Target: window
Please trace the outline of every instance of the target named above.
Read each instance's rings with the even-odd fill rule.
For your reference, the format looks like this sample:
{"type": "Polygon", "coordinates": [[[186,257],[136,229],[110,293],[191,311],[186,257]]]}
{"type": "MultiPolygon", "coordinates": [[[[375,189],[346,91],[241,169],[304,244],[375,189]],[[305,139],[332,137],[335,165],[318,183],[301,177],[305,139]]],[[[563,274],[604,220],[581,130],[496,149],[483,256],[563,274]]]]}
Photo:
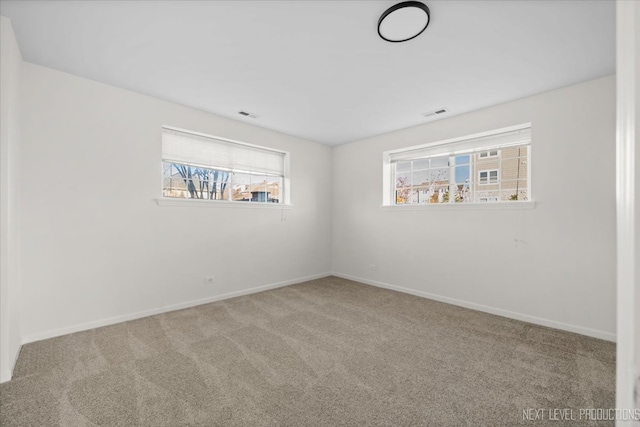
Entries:
{"type": "Polygon", "coordinates": [[[499,155],[499,151],[497,150],[491,150],[487,151],[484,151],[479,153],[479,157],[482,158],[492,157],[496,157],[499,155]]]}
{"type": "Polygon", "coordinates": [[[479,171],[479,176],[478,181],[480,185],[495,184],[499,183],[498,182],[498,172],[498,169],[488,170],[479,171]]]}
{"type": "Polygon", "coordinates": [[[529,125],[514,127],[467,137],[399,150],[384,152],[384,172],[385,178],[384,205],[414,205],[431,204],[498,203],[530,200],[531,188],[531,130],[529,125]]]}
{"type": "Polygon", "coordinates": [[[288,204],[288,153],[225,139],[171,128],[163,127],[162,140],[162,159],[163,163],[162,184],[162,198],[185,199],[193,199],[234,202],[288,204]]]}

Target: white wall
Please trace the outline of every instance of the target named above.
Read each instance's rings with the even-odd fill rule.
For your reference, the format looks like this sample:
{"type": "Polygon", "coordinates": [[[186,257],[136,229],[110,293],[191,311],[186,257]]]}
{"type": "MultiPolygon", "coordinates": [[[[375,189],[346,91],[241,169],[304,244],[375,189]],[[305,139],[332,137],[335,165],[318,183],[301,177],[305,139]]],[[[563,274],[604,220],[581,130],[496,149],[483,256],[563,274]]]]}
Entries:
{"type": "MultiPolygon", "coordinates": [[[[635,203],[634,216],[634,226],[635,236],[634,253],[635,251],[634,286],[635,301],[634,308],[634,319],[635,323],[633,327],[635,346],[635,355],[634,360],[630,363],[634,366],[635,382],[635,398],[634,407],[640,410],[640,337],[638,336],[640,332],[640,54],[638,50],[640,46],[640,4],[635,3],[633,7],[634,13],[633,21],[634,41],[635,50],[633,54],[635,61],[633,81],[635,92],[633,96],[634,101],[635,118],[634,122],[635,152],[635,158],[633,167],[635,182],[633,199],[635,203]]],[[[636,420],[636,427],[640,427],[640,420],[636,420]]]]}
{"type": "Polygon", "coordinates": [[[10,21],[6,18],[0,16],[0,382],[8,381],[11,377],[13,368],[20,349],[21,338],[20,333],[20,222],[19,207],[20,195],[19,186],[20,130],[19,116],[20,106],[20,87],[22,59],[10,21]]]}
{"type": "Polygon", "coordinates": [[[613,340],[615,335],[615,78],[611,76],[470,113],[340,146],[334,149],[333,222],[332,256],[334,273],[382,286],[400,287],[409,292],[516,318],[613,340]],[[532,122],[532,192],[537,204],[533,210],[420,210],[382,209],[382,151],[473,134],[528,122],[532,122]]]}
{"type": "Polygon", "coordinates": [[[151,313],[168,306],[176,307],[261,286],[301,280],[311,276],[324,275],[330,271],[331,205],[331,151],[329,147],[148,97],[25,62],[23,66],[23,133],[22,192],[23,282],[22,331],[25,342],[151,313]],[[289,151],[291,155],[291,199],[293,206],[291,210],[238,208],[157,206],[152,199],[159,197],[161,181],[161,125],[168,125],[289,151]],[[214,274],[216,285],[205,285],[204,277],[214,274]]]}
{"type": "MultiPolygon", "coordinates": [[[[619,0],[617,4],[616,35],[617,131],[617,308],[616,408],[640,409],[640,198],[640,51],[640,3],[619,0]]],[[[616,426],[640,426],[640,420],[627,422],[617,421],[616,426]]]]}
{"type": "Polygon", "coordinates": [[[26,342],[218,298],[264,286],[291,283],[332,272],[374,284],[399,287],[409,292],[608,339],[614,339],[615,309],[614,77],[609,77],[334,148],[328,147],[34,65],[22,63],[21,174],[22,302],[21,306],[22,340],[26,342]],[[382,151],[471,134],[531,121],[533,132],[533,193],[538,205],[532,210],[499,210],[405,211],[381,208],[382,151]],[[168,125],[291,151],[292,181],[292,210],[157,206],[152,200],[160,195],[161,125],[168,125]],[[216,286],[204,285],[204,276],[216,275],[216,286]]]}

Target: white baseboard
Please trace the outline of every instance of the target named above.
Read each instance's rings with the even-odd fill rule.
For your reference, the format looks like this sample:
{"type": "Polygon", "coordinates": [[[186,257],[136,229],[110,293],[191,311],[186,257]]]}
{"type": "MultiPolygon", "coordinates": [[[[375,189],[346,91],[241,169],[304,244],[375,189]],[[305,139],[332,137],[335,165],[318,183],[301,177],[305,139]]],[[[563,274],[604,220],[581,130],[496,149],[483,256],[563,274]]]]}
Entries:
{"type": "Polygon", "coordinates": [[[22,337],[22,344],[25,344],[51,338],[76,332],[83,331],[145,317],[214,302],[274,289],[324,277],[330,276],[332,273],[327,272],[261,286],[200,299],[143,311],[94,321],[52,330],[40,332],[28,335],[22,337]]]}
{"type": "Polygon", "coordinates": [[[616,342],[616,337],[615,333],[608,332],[570,324],[542,318],[471,302],[407,288],[368,279],[352,276],[332,271],[331,275],[343,278],[382,288],[393,290],[450,304],[484,312],[509,318],[552,328],[576,333],[609,341],[616,342]]]}
{"type": "Polygon", "coordinates": [[[17,362],[20,351],[22,346],[20,345],[15,353],[13,362],[11,365],[10,370],[5,370],[0,372],[0,383],[3,383],[11,380],[13,376],[13,371],[17,362]]]}

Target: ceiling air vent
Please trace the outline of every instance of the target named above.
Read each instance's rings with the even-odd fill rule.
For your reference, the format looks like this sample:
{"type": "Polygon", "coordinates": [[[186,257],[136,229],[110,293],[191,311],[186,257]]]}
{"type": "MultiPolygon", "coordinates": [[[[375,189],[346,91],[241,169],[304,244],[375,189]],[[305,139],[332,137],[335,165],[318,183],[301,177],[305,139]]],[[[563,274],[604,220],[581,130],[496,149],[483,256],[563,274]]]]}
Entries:
{"type": "Polygon", "coordinates": [[[245,111],[240,111],[237,113],[243,116],[248,117],[255,119],[259,117],[259,116],[253,113],[252,113],[245,111]]]}
{"type": "Polygon", "coordinates": [[[423,116],[429,118],[443,114],[449,111],[445,108],[441,108],[439,109],[425,113],[423,113],[423,116]]]}

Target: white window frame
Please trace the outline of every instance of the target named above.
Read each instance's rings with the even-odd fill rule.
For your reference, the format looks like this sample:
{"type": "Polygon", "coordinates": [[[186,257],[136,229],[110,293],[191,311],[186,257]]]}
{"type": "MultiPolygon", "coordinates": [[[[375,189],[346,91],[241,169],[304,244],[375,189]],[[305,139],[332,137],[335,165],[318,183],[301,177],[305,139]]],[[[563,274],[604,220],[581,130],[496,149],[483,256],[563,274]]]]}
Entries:
{"type": "MultiPolygon", "coordinates": [[[[392,157],[403,154],[408,156],[413,152],[433,152],[433,156],[448,154],[452,156],[474,151],[482,147],[478,147],[471,151],[468,147],[475,147],[484,139],[495,138],[502,134],[507,134],[519,131],[531,131],[531,123],[521,124],[455,138],[393,150],[383,152],[383,172],[382,201],[381,208],[395,210],[407,210],[478,209],[495,209],[499,210],[524,209],[533,209],[536,205],[532,188],[530,161],[527,169],[528,195],[528,201],[519,201],[477,202],[454,203],[452,199],[447,203],[403,204],[395,204],[395,162],[392,161],[392,157]]],[[[532,137],[528,145],[528,159],[532,160],[532,137]]],[[[487,146],[483,151],[488,151],[498,149],[500,154],[500,150],[503,146],[487,146]]]]}
{"type": "MultiPolygon", "coordinates": [[[[210,200],[206,199],[180,198],[165,197],[163,194],[163,167],[164,159],[160,158],[160,182],[159,195],[154,200],[157,205],[178,206],[221,207],[244,208],[275,209],[289,209],[292,207],[290,185],[291,181],[290,176],[290,153],[286,151],[244,142],[231,139],[170,126],[162,126],[163,129],[191,134],[196,136],[238,145],[255,148],[262,150],[278,153],[283,155],[282,198],[282,203],[254,202],[236,201],[229,199],[210,200]]],[[[264,175],[258,172],[224,169],[231,173],[243,173],[247,174],[264,175]]],[[[209,168],[223,170],[212,166],[205,166],[209,168]]],[[[191,166],[203,166],[195,164],[191,166]]]]}
{"type": "Polygon", "coordinates": [[[500,174],[499,169],[487,169],[483,170],[478,170],[478,185],[495,185],[499,184],[500,180],[500,174]],[[486,172],[487,174],[487,182],[482,182],[481,174],[486,172]],[[496,172],[496,178],[495,182],[491,182],[491,172],[496,172]]]}

